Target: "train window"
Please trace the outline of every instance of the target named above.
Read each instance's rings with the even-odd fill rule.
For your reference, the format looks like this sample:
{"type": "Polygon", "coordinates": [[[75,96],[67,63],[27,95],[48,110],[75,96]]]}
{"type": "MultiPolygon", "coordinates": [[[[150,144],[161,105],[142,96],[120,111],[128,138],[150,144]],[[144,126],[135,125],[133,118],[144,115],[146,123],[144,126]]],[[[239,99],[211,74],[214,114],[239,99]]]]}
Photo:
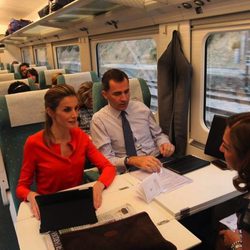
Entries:
{"type": "Polygon", "coordinates": [[[22,57],[22,61],[25,62],[29,63],[30,65],[31,61],[29,48],[22,48],[21,51],[22,57]]]}
{"type": "Polygon", "coordinates": [[[230,115],[241,112],[245,112],[250,110],[250,34],[250,30],[223,32],[212,33],[206,38],[205,81],[205,99],[204,120],[207,127],[210,127],[214,114],[230,115]]]}
{"type": "Polygon", "coordinates": [[[66,46],[59,46],[55,48],[56,53],[57,65],[58,68],[62,68],[66,69],[69,73],[73,73],[80,72],[81,70],[80,53],[79,46],[77,45],[68,45],[66,46]]]}
{"type": "Polygon", "coordinates": [[[145,79],[149,87],[152,96],[151,103],[151,110],[156,111],[158,106],[157,97],[157,56],[156,43],[154,39],[140,39],[136,40],[117,41],[97,43],[97,56],[98,72],[101,77],[107,69],[114,68],[118,68],[122,70],[127,74],[129,78],[136,77],[145,79]]]}
{"type": "Polygon", "coordinates": [[[34,49],[35,55],[35,61],[36,65],[41,66],[48,66],[47,50],[46,47],[38,47],[40,48],[36,48],[34,49]]]}

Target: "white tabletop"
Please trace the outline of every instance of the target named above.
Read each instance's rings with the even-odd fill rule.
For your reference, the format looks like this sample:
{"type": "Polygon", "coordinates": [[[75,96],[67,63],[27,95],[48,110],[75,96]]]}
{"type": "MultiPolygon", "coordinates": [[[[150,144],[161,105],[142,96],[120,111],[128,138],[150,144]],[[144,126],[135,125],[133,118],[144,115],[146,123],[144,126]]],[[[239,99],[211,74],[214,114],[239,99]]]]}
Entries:
{"type": "MultiPolygon", "coordinates": [[[[200,243],[200,240],[190,232],[176,220],[173,217],[166,209],[154,201],[148,204],[139,198],[136,192],[136,186],[127,181],[130,177],[127,174],[118,176],[115,179],[113,184],[108,189],[103,192],[103,202],[101,207],[97,211],[97,215],[104,213],[110,210],[128,203],[134,208],[136,213],[139,212],[146,211],[161,233],[163,237],[170,241],[177,246],[177,249],[188,249],[200,243]]],[[[44,238],[44,236],[39,233],[40,222],[33,217],[30,210],[29,203],[23,202],[20,206],[17,218],[17,221],[15,226],[19,244],[21,250],[26,250],[30,249],[43,250],[47,249],[44,238]]],[[[85,187],[93,184],[93,183],[83,186],[85,187]]]]}
{"type": "Polygon", "coordinates": [[[155,200],[170,212],[174,217],[178,219],[186,213],[193,214],[218,204],[235,197],[240,195],[241,193],[237,191],[233,185],[232,180],[235,175],[236,177],[236,172],[228,170],[222,170],[215,166],[211,164],[208,166],[200,169],[189,173],[185,175],[194,181],[178,189],[168,193],[163,193],[156,197],[155,200]]]}

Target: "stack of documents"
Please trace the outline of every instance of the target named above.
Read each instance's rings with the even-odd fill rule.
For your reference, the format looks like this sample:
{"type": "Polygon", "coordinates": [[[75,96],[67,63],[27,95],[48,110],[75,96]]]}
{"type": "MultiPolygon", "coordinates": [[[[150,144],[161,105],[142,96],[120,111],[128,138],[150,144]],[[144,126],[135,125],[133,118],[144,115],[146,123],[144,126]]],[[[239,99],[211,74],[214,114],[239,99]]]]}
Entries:
{"type": "Polygon", "coordinates": [[[138,192],[141,198],[142,198],[148,203],[152,201],[156,196],[163,192],[169,192],[179,188],[187,184],[192,182],[192,180],[182,175],[180,175],[170,170],[163,168],[162,168],[160,173],[156,173],[150,174],[143,171],[142,170],[133,172],[131,174],[138,179],[142,181],[139,185],[138,188],[138,192]]]}

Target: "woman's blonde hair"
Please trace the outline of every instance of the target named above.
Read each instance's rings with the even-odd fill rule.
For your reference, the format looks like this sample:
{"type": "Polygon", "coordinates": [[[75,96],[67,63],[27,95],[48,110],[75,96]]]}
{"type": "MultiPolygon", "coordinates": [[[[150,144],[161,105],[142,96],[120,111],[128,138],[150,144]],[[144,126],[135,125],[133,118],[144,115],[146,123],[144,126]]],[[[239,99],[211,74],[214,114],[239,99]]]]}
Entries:
{"type": "Polygon", "coordinates": [[[63,74],[60,72],[56,72],[58,73],[54,73],[51,78],[52,85],[53,87],[57,85],[57,78],[60,74],[61,75],[63,74]]]}
{"type": "Polygon", "coordinates": [[[88,102],[89,96],[90,93],[92,92],[93,82],[89,81],[87,81],[81,84],[79,89],[77,93],[78,101],[80,107],[86,107],[88,102]]]}
{"type": "MultiPolygon", "coordinates": [[[[53,111],[55,111],[62,99],[69,96],[77,96],[73,87],[65,84],[59,84],[61,85],[57,85],[54,87],[49,89],[46,93],[44,97],[45,103],[45,109],[49,108],[53,111]]],[[[51,127],[53,123],[52,119],[48,114],[46,111],[45,127],[44,134],[44,141],[47,146],[50,146],[53,136],[54,138],[52,131],[51,132],[51,127]]]]}

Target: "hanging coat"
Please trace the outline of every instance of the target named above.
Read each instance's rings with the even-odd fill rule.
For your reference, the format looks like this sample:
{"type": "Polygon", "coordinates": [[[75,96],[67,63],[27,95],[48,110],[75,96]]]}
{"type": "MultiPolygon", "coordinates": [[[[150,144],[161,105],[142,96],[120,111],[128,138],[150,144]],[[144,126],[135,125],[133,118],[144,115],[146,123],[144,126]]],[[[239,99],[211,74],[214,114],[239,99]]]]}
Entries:
{"type": "Polygon", "coordinates": [[[190,89],[192,74],[192,67],[185,57],[182,50],[179,35],[177,31],[173,31],[172,41],[169,44],[167,48],[158,61],[158,107],[160,125],[164,133],[168,134],[171,141],[176,147],[175,153],[179,155],[185,155],[186,151],[187,139],[188,112],[190,96],[190,89]]]}

